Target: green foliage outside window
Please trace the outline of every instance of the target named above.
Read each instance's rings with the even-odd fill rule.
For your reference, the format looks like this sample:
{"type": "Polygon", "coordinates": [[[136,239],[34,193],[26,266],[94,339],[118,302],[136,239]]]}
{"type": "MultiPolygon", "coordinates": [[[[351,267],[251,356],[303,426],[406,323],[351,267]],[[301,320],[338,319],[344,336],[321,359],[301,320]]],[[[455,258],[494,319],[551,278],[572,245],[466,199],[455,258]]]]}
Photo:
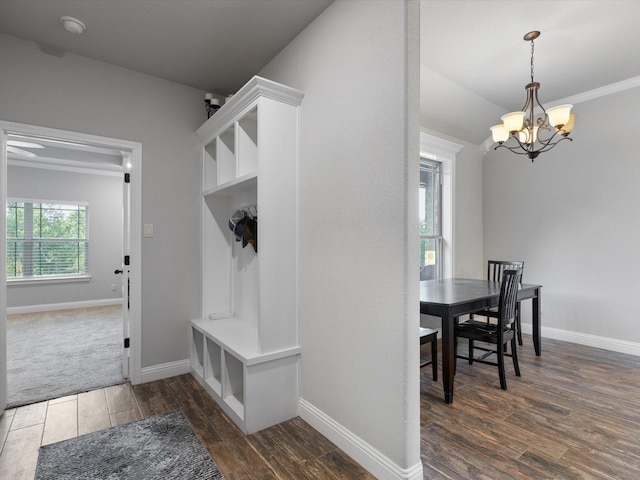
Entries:
{"type": "Polygon", "coordinates": [[[9,201],[7,205],[7,257],[7,278],[22,278],[52,276],[79,275],[88,273],[88,205],[9,201]]]}

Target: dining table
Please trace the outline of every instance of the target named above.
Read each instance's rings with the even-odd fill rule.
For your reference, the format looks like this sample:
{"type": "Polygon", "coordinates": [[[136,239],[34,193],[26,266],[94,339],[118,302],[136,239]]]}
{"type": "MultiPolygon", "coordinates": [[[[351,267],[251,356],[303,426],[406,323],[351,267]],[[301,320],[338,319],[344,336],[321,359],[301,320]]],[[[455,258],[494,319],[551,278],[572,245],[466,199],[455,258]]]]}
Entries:
{"type": "MultiPolygon", "coordinates": [[[[442,325],[441,329],[443,384],[445,402],[449,404],[453,402],[455,367],[455,326],[460,316],[478,312],[498,305],[501,285],[499,281],[459,278],[446,278],[420,281],[420,313],[440,317],[442,325]]],[[[533,343],[536,356],[541,356],[541,334],[540,330],[541,316],[541,285],[533,284],[520,284],[517,299],[519,303],[525,300],[532,299],[532,331],[533,343]]]]}

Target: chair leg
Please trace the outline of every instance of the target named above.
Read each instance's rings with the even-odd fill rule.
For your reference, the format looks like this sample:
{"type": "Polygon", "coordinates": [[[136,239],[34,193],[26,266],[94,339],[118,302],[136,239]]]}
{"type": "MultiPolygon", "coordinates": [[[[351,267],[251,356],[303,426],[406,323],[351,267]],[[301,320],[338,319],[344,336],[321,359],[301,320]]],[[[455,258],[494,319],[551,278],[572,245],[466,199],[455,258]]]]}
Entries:
{"type": "Polygon", "coordinates": [[[518,343],[521,347],[523,345],[521,324],[520,305],[519,302],[516,306],[516,327],[517,331],[518,343]]]}
{"type": "Polygon", "coordinates": [[[468,362],[470,365],[473,364],[474,354],[474,341],[471,339],[469,339],[469,345],[468,362]]]}
{"type": "Polygon", "coordinates": [[[517,355],[516,338],[515,340],[515,337],[511,339],[512,360],[513,360],[514,369],[516,376],[521,377],[520,373],[517,355]]]}
{"type": "Polygon", "coordinates": [[[502,347],[496,344],[497,361],[498,365],[501,389],[507,390],[506,377],[505,373],[504,358],[504,351],[502,347]]]}
{"type": "Polygon", "coordinates": [[[434,338],[431,344],[432,366],[432,375],[433,381],[437,381],[437,336],[434,335],[434,338]]]}
{"type": "MultiPolygon", "coordinates": [[[[453,372],[455,376],[457,369],[457,362],[458,342],[458,338],[456,335],[454,338],[454,343],[453,364],[453,372]]],[[[444,347],[443,349],[443,356],[444,354],[444,347]]],[[[443,371],[443,377],[444,375],[444,369],[443,371]]],[[[443,369],[444,367],[444,362],[443,364],[443,369]]]]}

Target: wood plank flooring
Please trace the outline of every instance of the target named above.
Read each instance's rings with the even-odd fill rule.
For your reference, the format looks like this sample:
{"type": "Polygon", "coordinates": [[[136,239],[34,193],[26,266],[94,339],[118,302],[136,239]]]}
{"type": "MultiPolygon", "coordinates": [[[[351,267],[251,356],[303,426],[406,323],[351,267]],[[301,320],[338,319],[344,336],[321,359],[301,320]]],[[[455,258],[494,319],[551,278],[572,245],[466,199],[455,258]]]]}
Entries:
{"type": "Polygon", "coordinates": [[[33,480],[36,467],[39,446],[55,442],[181,408],[227,480],[308,479],[340,479],[369,480],[374,478],[333,444],[298,417],[284,423],[248,436],[244,435],[190,374],[168,379],[136,386],[125,384],[8,410],[0,419],[0,479],[33,480]]]}
{"type": "MultiPolygon", "coordinates": [[[[444,404],[441,381],[432,382],[430,366],[421,371],[421,450],[425,479],[640,479],[640,358],[543,338],[543,357],[534,357],[530,336],[525,336],[525,345],[519,349],[522,377],[517,379],[510,368],[507,372],[508,391],[501,391],[496,367],[458,361],[454,404],[444,404]]],[[[334,445],[299,418],[247,436],[236,427],[189,374],[138,386],[120,385],[9,410],[0,419],[0,479],[33,480],[39,446],[180,408],[188,418],[227,480],[308,479],[333,479],[366,480],[374,478],[334,445]]],[[[429,355],[429,345],[424,345],[424,354],[429,355]]]]}
{"type": "Polygon", "coordinates": [[[542,357],[535,357],[530,336],[524,335],[524,345],[518,349],[521,378],[514,376],[511,359],[507,359],[507,391],[500,390],[497,367],[458,360],[453,405],[443,403],[442,383],[430,380],[430,369],[424,368],[421,374],[421,449],[425,478],[436,479],[617,479],[640,479],[640,357],[542,338],[542,357]]]}
{"type": "Polygon", "coordinates": [[[15,480],[33,480],[40,446],[76,437],[80,435],[123,424],[143,418],[129,383],[64,397],[7,410],[0,418],[0,479],[15,480]]]}

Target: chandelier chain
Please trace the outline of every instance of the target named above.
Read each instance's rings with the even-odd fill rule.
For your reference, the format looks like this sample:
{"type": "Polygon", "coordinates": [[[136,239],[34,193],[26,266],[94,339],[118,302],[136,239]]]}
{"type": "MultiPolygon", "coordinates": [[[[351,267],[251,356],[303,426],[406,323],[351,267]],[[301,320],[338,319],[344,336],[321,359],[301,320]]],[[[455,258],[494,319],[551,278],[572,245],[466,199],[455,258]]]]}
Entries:
{"type": "Polygon", "coordinates": [[[535,81],[534,80],[534,40],[531,40],[531,82],[535,81]]]}

